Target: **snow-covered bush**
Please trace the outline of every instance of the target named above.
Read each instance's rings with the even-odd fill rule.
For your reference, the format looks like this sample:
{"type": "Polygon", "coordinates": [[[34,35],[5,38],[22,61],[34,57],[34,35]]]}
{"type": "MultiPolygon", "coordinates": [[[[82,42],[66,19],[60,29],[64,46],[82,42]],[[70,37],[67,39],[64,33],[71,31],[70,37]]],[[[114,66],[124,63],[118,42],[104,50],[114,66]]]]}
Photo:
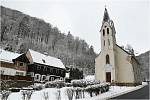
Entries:
{"type": "Polygon", "coordinates": [[[87,85],[101,84],[100,83],[102,82],[95,80],[85,80],[87,85]]]}
{"type": "Polygon", "coordinates": [[[73,85],[70,83],[65,83],[66,88],[67,87],[71,87],[73,85]]]}
{"type": "Polygon", "coordinates": [[[103,84],[90,85],[85,88],[85,92],[86,91],[90,94],[91,98],[93,95],[91,94],[95,93],[93,94],[98,95],[100,93],[107,92],[109,89],[109,84],[105,83],[101,83],[103,84]]]}
{"type": "Polygon", "coordinates": [[[72,80],[71,83],[74,87],[87,87],[89,85],[100,84],[100,81],[94,80],[88,80],[83,79],[79,80],[72,80]]]}
{"type": "Polygon", "coordinates": [[[71,87],[70,87],[66,89],[66,94],[69,100],[72,100],[73,98],[74,89],[71,87]]]}
{"type": "Polygon", "coordinates": [[[28,87],[29,88],[33,88],[35,90],[42,90],[44,88],[43,84],[35,84],[28,87]]]}
{"type": "Polygon", "coordinates": [[[37,86],[33,89],[38,90],[42,90],[44,87],[41,85],[37,86]]]}
{"type": "Polygon", "coordinates": [[[6,90],[0,92],[1,96],[1,100],[7,100],[9,95],[10,95],[11,92],[9,91],[4,91],[6,90]]]}
{"type": "Polygon", "coordinates": [[[54,80],[56,81],[52,81],[45,83],[45,88],[61,88],[65,86],[65,82],[61,80],[54,80]]]}
{"type": "Polygon", "coordinates": [[[86,87],[87,86],[86,81],[82,80],[72,80],[71,83],[73,87],[86,87]]]}

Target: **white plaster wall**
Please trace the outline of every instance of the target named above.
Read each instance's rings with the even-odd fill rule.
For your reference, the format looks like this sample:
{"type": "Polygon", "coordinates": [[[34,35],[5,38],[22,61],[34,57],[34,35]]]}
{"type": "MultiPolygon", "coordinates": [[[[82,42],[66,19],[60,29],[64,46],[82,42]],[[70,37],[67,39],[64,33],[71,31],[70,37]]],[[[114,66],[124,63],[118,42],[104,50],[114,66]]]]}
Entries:
{"type": "Polygon", "coordinates": [[[105,81],[104,70],[102,62],[103,62],[102,56],[101,52],[100,54],[95,60],[95,79],[98,80],[105,81]]]}
{"type": "Polygon", "coordinates": [[[127,53],[117,46],[115,47],[117,47],[116,50],[116,65],[118,69],[117,78],[118,76],[118,82],[121,83],[134,83],[134,74],[132,64],[130,63],[131,59],[131,58],[127,53]]]}
{"type": "Polygon", "coordinates": [[[15,76],[16,74],[16,70],[11,68],[0,67],[0,73],[4,75],[8,75],[15,76]]]}

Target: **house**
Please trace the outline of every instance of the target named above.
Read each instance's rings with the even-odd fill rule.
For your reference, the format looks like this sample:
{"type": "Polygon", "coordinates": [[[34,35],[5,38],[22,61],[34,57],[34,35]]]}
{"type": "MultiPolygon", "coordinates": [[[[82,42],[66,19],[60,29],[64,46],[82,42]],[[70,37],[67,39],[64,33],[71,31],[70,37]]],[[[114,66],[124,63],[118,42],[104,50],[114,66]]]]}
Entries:
{"type": "Polygon", "coordinates": [[[113,21],[109,18],[109,15],[106,8],[105,9],[102,24],[100,32],[101,36],[101,51],[97,58],[96,56],[95,63],[95,78],[98,80],[109,82],[113,82],[124,85],[124,84],[131,85],[140,84],[142,80],[140,69],[140,65],[138,61],[136,60],[135,55],[131,52],[129,52],[123,49],[123,48],[116,44],[116,36],[115,38],[116,33],[113,21]]]}
{"type": "Polygon", "coordinates": [[[65,71],[65,66],[63,64],[60,59],[54,57],[48,56],[49,55],[45,53],[45,54],[40,53],[36,51],[29,49],[27,52],[27,53],[21,55],[15,59],[14,58],[14,62],[20,61],[26,63],[27,65],[27,76],[29,76],[34,77],[34,81],[52,81],[56,79],[58,79],[63,80],[65,76],[66,70],[65,71]]]}
{"type": "Polygon", "coordinates": [[[1,49],[0,50],[0,67],[1,65],[0,71],[1,77],[2,75],[9,76],[14,76],[18,75],[21,76],[25,76],[26,74],[26,66],[25,68],[26,65],[22,63],[16,62],[14,63],[12,60],[16,58],[22,54],[20,54],[8,51],[1,49]]]}

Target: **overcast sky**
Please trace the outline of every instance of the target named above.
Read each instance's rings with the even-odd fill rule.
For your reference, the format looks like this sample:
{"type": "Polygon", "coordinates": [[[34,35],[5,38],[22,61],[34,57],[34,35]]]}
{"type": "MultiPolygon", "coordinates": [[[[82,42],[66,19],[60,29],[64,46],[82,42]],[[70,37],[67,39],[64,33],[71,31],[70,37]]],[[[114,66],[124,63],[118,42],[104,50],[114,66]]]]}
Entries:
{"type": "Polygon", "coordinates": [[[142,53],[148,50],[150,50],[150,16],[150,4],[149,0],[2,0],[2,2],[1,2],[3,6],[18,10],[22,12],[31,16],[40,18],[53,25],[53,26],[57,26],[60,30],[61,32],[65,32],[66,34],[69,30],[70,31],[72,35],[80,37],[80,38],[85,40],[88,44],[93,45],[94,47],[95,52],[99,53],[100,51],[101,46],[100,39],[100,35],[99,31],[101,26],[104,12],[105,4],[106,6],[110,17],[114,22],[114,23],[116,30],[116,36],[117,44],[122,45],[130,44],[137,52],[142,53]]]}

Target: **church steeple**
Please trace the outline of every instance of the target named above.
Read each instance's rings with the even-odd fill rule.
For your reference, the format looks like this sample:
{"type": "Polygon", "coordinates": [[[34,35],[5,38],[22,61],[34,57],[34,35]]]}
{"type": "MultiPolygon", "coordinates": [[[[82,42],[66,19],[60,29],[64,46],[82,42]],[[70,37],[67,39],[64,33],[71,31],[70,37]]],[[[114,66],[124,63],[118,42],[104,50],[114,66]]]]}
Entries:
{"type": "Polygon", "coordinates": [[[108,22],[110,20],[109,15],[107,11],[106,6],[105,9],[103,18],[103,22],[108,22]]]}
{"type": "Polygon", "coordinates": [[[115,34],[116,33],[115,30],[114,24],[112,20],[110,18],[107,10],[105,6],[104,14],[103,19],[103,20],[100,32],[101,32],[101,47],[102,51],[106,51],[113,50],[113,48],[114,48],[116,43],[115,34]]]}

